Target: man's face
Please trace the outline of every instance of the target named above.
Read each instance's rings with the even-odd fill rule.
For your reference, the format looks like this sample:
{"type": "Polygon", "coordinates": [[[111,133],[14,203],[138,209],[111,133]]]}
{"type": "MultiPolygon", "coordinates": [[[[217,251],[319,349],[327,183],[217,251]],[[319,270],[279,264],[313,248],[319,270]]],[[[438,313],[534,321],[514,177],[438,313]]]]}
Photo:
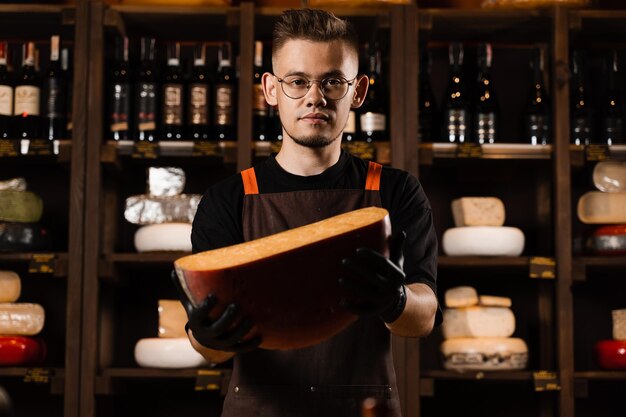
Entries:
{"type": "Polygon", "coordinates": [[[318,82],[314,82],[304,97],[297,99],[293,99],[285,95],[278,80],[294,74],[310,80],[321,80],[328,77],[341,77],[351,82],[357,75],[358,67],[358,57],[356,52],[343,41],[319,42],[304,40],[289,40],[275,55],[273,68],[275,76],[267,73],[263,76],[266,98],[271,105],[278,105],[281,120],[286,136],[302,146],[313,147],[324,147],[339,138],[346,124],[351,107],[358,107],[363,101],[356,80],[349,88],[346,96],[338,100],[328,100],[323,95],[318,82]]]}

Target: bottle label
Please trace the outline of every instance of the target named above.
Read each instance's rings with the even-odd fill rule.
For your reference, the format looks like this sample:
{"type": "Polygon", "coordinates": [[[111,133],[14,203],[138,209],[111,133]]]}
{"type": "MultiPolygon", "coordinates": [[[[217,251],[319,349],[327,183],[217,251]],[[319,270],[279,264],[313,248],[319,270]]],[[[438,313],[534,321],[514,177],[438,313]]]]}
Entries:
{"type": "Polygon", "coordinates": [[[547,117],[543,115],[539,114],[531,114],[527,116],[527,140],[530,144],[535,145],[545,145],[550,143],[549,121],[547,117]]]}
{"type": "Polygon", "coordinates": [[[384,131],[386,124],[386,117],[384,114],[368,112],[361,115],[360,118],[361,130],[365,132],[369,132],[384,131]]]}
{"type": "Polygon", "coordinates": [[[163,122],[167,125],[175,125],[179,126],[182,125],[183,114],[182,103],[182,92],[183,86],[180,84],[165,84],[164,87],[163,116],[163,122]]]}
{"type": "Polygon", "coordinates": [[[268,103],[266,102],[263,90],[263,84],[253,84],[253,114],[261,116],[267,116],[268,112],[268,103]]]}
{"type": "Polygon", "coordinates": [[[233,117],[232,116],[233,109],[232,104],[232,87],[229,85],[221,84],[216,86],[215,115],[215,125],[231,125],[233,117]]]}
{"type": "Polygon", "coordinates": [[[15,88],[15,102],[14,115],[30,116],[29,115],[37,116],[41,113],[39,112],[40,98],[40,88],[33,86],[19,86],[15,88]]]}
{"type": "Polygon", "coordinates": [[[463,109],[451,109],[446,111],[447,133],[448,141],[451,143],[461,143],[465,142],[466,135],[467,131],[467,112],[463,109]]]}
{"type": "Polygon", "coordinates": [[[192,84],[190,87],[190,101],[189,114],[190,124],[195,125],[208,125],[208,86],[205,84],[192,84]]]}
{"type": "Polygon", "coordinates": [[[0,115],[9,116],[13,116],[13,88],[9,86],[4,85],[0,85],[0,115]]]}
{"type": "Polygon", "coordinates": [[[356,116],[355,111],[351,110],[349,113],[346,125],[343,130],[345,134],[354,135],[356,132],[356,116]]]}
{"type": "Polygon", "coordinates": [[[62,102],[62,88],[61,81],[55,78],[47,79],[47,89],[48,95],[46,103],[46,117],[50,119],[54,119],[63,117],[62,102]]]}
{"type": "Polygon", "coordinates": [[[476,139],[479,144],[491,144],[495,143],[496,129],[496,118],[495,113],[492,112],[488,113],[478,113],[476,117],[476,139]]]}
{"type": "Polygon", "coordinates": [[[113,87],[113,96],[111,120],[111,124],[110,128],[112,132],[126,131],[129,130],[128,118],[130,110],[130,88],[129,84],[115,84],[113,87]]]}
{"type": "Polygon", "coordinates": [[[156,113],[156,85],[153,83],[139,83],[139,92],[138,115],[137,119],[138,129],[142,131],[156,130],[156,121],[155,117],[156,113]]]}

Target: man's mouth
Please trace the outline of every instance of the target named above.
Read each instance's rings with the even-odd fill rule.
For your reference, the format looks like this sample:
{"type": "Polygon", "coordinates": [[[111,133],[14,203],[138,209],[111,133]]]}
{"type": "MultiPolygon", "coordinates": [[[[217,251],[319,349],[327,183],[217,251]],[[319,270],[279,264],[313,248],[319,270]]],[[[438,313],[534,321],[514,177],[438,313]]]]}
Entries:
{"type": "Polygon", "coordinates": [[[301,117],[303,121],[314,124],[319,124],[323,123],[328,122],[330,118],[327,114],[321,113],[311,113],[301,117]]]}

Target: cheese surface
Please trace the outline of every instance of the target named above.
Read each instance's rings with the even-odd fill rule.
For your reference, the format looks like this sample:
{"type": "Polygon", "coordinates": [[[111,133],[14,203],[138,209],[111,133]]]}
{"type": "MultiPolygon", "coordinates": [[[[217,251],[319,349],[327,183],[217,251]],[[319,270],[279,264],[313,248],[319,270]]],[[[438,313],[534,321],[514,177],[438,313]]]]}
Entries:
{"type": "Polygon", "coordinates": [[[445,309],[443,313],[443,323],[442,328],[444,339],[463,338],[499,337],[502,338],[510,337],[515,331],[515,318],[513,313],[509,308],[495,307],[469,307],[463,308],[445,309]]]}
{"type": "Polygon", "coordinates": [[[504,307],[508,308],[512,306],[512,301],[509,297],[504,297],[485,295],[479,295],[479,303],[481,306],[504,307]]]}
{"type": "Polygon", "coordinates": [[[2,303],[0,306],[0,335],[16,335],[31,336],[40,333],[43,328],[45,320],[45,313],[43,308],[40,304],[26,303],[2,303]]]}
{"type": "Polygon", "coordinates": [[[46,354],[46,345],[42,340],[29,337],[17,336],[0,336],[0,366],[17,366],[37,364],[44,361],[46,354]]]}
{"type": "Polygon", "coordinates": [[[617,340],[626,341],[626,309],[621,309],[612,311],[613,332],[613,339],[617,340]]]}
{"type": "Polygon", "coordinates": [[[473,226],[475,227],[459,227],[446,230],[443,235],[442,242],[443,251],[450,256],[518,256],[522,254],[524,248],[525,240],[524,235],[520,229],[508,227],[473,226]]]}
{"type": "Polygon", "coordinates": [[[158,303],[159,323],[158,332],[159,337],[166,338],[186,338],[185,325],[187,321],[187,315],[180,301],[176,300],[159,300],[158,303]]]}
{"type": "Polygon", "coordinates": [[[464,197],[452,201],[452,209],[454,220],[456,227],[475,226],[500,226],[504,225],[505,219],[505,208],[503,203],[500,199],[493,197],[464,197]]]}
{"type": "Polygon", "coordinates": [[[17,273],[10,271],[0,271],[0,303],[12,303],[18,300],[21,292],[21,281],[19,276],[17,273]]]}
{"type": "Polygon", "coordinates": [[[626,162],[608,161],[603,161],[596,164],[593,171],[593,180],[594,184],[599,191],[606,192],[622,192],[626,191],[626,162]]]}
{"type": "Polygon", "coordinates": [[[621,255],[626,254],[626,225],[612,225],[608,226],[602,226],[595,230],[588,240],[587,245],[590,250],[600,255],[621,255]]]}
{"type": "Polygon", "coordinates": [[[476,291],[473,287],[465,286],[461,286],[459,287],[455,287],[450,289],[445,292],[445,305],[450,308],[463,307],[467,307],[477,305],[479,301],[478,295],[476,291]]]}
{"type": "Polygon", "coordinates": [[[464,338],[460,339],[452,339],[443,341],[440,347],[444,368],[448,370],[466,371],[471,370],[481,371],[518,370],[525,369],[528,363],[528,349],[526,344],[522,339],[516,338],[464,338]]]}
{"type": "Polygon", "coordinates": [[[170,197],[154,197],[146,195],[130,196],[126,201],[126,205],[124,215],[126,220],[134,224],[145,225],[182,222],[187,223],[192,223],[200,201],[203,196],[195,195],[181,195],[170,197]]]}
{"type": "Polygon", "coordinates": [[[191,242],[191,235],[192,225],[187,223],[168,223],[155,225],[145,226],[138,229],[134,237],[135,246],[138,252],[165,251],[182,251],[191,252],[192,247],[191,242]]]}
{"type": "Polygon", "coordinates": [[[151,196],[160,197],[174,196],[182,194],[185,186],[186,178],[183,169],[175,167],[150,167],[148,170],[148,191],[151,196]]]}
{"type": "Polygon", "coordinates": [[[626,223],[626,192],[617,192],[605,193],[597,191],[592,191],[584,194],[578,201],[577,212],[580,221],[587,224],[619,224],[626,223]]]}
{"type": "Polygon", "coordinates": [[[139,340],[135,347],[134,354],[137,364],[142,367],[153,368],[176,369],[200,367],[208,364],[206,360],[196,351],[193,348],[188,338],[148,338],[139,340]]]}
{"type": "Polygon", "coordinates": [[[0,190],[0,221],[11,222],[34,223],[40,221],[43,210],[43,202],[38,196],[31,192],[24,191],[0,190]]]}
{"type": "Polygon", "coordinates": [[[25,178],[15,178],[10,180],[0,181],[0,191],[6,190],[21,191],[27,191],[27,184],[25,178]]]}

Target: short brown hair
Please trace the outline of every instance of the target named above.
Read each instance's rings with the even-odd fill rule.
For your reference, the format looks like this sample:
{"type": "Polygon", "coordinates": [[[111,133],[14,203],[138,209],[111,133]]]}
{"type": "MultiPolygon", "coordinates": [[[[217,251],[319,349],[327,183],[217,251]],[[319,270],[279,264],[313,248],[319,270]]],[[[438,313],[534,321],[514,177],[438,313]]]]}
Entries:
{"type": "Polygon", "coordinates": [[[358,54],[359,50],[358,37],[353,25],[347,21],[339,18],[330,12],[318,9],[305,9],[290,9],[283,12],[274,26],[273,35],[272,58],[282,48],[287,41],[296,39],[307,40],[317,42],[327,42],[339,40],[344,41],[358,54]]]}

